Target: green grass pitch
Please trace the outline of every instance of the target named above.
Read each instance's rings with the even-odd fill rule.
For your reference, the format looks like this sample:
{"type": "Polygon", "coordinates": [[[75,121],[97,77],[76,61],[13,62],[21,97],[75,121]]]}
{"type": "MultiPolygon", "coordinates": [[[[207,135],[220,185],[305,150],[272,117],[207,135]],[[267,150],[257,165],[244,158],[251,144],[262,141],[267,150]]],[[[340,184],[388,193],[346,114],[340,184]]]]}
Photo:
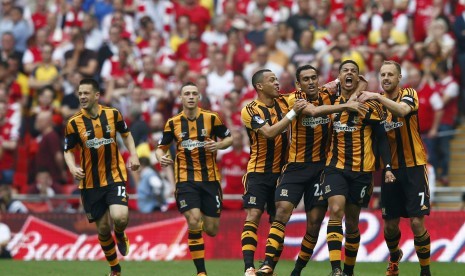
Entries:
{"type": "MultiPolygon", "coordinates": [[[[0,260],[1,271],[0,275],[11,276],[26,276],[30,275],[45,276],[102,276],[107,275],[109,271],[106,262],[102,261],[12,261],[0,260]]],[[[147,261],[139,262],[132,261],[127,263],[123,260],[121,263],[123,270],[122,276],[162,276],[166,275],[175,276],[196,276],[194,264],[190,261],[151,262],[147,261]]],[[[243,275],[243,263],[239,260],[207,260],[206,264],[209,276],[239,276],[243,275]]],[[[432,267],[432,276],[461,276],[465,275],[465,263],[455,263],[433,262],[432,267]]],[[[357,276],[383,276],[387,263],[357,263],[355,270],[357,276]]],[[[304,270],[302,275],[313,275],[317,276],[328,275],[330,268],[329,262],[311,262],[304,270]]],[[[414,276],[419,275],[419,264],[414,262],[403,262],[400,266],[401,276],[414,276]]],[[[276,270],[277,276],[289,276],[293,266],[293,262],[289,261],[280,261],[276,270]]]]}

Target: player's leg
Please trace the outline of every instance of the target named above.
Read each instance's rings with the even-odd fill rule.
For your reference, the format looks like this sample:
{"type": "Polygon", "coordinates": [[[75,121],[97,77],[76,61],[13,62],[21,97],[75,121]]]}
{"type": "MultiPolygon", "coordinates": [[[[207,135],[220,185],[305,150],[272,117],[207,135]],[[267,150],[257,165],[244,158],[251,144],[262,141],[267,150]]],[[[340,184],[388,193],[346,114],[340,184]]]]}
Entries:
{"type": "MultiPolygon", "coordinates": [[[[397,169],[392,171],[396,177],[396,181],[393,183],[386,183],[382,180],[381,189],[381,207],[383,211],[384,229],[384,238],[390,254],[388,266],[386,271],[386,275],[399,275],[399,264],[402,258],[403,253],[399,246],[399,244],[401,237],[401,232],[399,227],[400,217],[403,217],[407,215],[405,207],[406,202],[404,193],[402,187],[404,182],[408,180],[404,169],[397,169]]],[[[384,172],[381,178],[384,179],[384,172]]]]}
{"type": "Polygon", "coordinates": [[[205,260],[205,251],[204,240],[202,234],[202,226],[203,222],[202,215],[200,208],[192,208],[182,213],[186,219],[188,226],[188,244],[190,253],[195,266],[197,270],[197,274],[206,273],[205,260]]]}
{"type": "Polygon", "coordinates": [[[319,232],[321,227],[322,222],[325,216],[327,209],[327,205],[325,204],[322,206],[316,206],[309,211],[306,212],[307,220],[306,233],[302,241],[301,245],[301,249],[297,258],[294,269],[291,274],[291,276],[300,276],[303,269],[307,264],[313,255],[314,249],[318,241],[319,232]]]}
{"type": "Polygon", "coordinates": [[[114,224],[114,231],[119,252],[124,256],[128,255],[130,249],[129,240],[125,232],[124,232],[128,224],[129,217],[128,200],[128,195],[126,194],[125,183],[116,183],[115,185],[111,185],[111,187],[105,198],[106,202],[109,206],[109,213],[112,220],[114,224]]]}
{"type": "Polygon", "coordinates": [[[430,197],[428,179],[426,166],[417,166],[415,167],[407,168],[408,181],[406,185],[404,185],[404,192],[407,198],[406,207],[408,216],[410,219],[410,223],[411,229],[414,235],[414,242],[415,248],[421,267],[421,275],[430,275],[430,252],[431,242],[429,233],[425,227],[424,222],[425,215],[429,215],[430,211],[430,197]]]}
{"type": "Polygon", "coordinates": [[[362,207],[367,207],[371,198],[374,182],[372,173],[360,172],[349,172],[350,177],[349,196],[347,202],[345,216],[346,214],[345,227],[346,225],[345,242],[345,254],[344,269],[343,271],[346,275],[351,276],[354,274],[354,269],[360,243],[359,219],[360,213],[362,207]]]}
{"type": "Polygon", "coordinates": [[[345,225],[346,229],[345,238],[345,254],[344,269],[343,271],[346,275],[351,276],[353,275],[354,268],[356,261],[357,256],[360,243],[360,232],[358,226],[359,222],[359,218],[361,207],[357,205],[348,203],[346,206],[346,210],[345,214],[346,216],[345,225]]]}
{"type": "Polygon", "coordinates": [[[341,256],[343,236],[342,220],[345,214],[346,196],[348,196],[349,186],[344,176],[344,172],[335,168],[327,167],[324,172],[322,188],[323,187],[323,197],[328,200],[329,218],[327,229],[327,234],[326,239],[329,253],[329,257],[332,269],[332,275],[342,275],[341,264],[341,256]]]}
{"type": "MultiPolygon", "coordinates": [[[[241,237],[241,241],[245,275],[255,275],[254,255],[257,247],[258,239],[257,233],[260,220],[266,205],[270,198],[274,202],[274,194],[277,178],[280,174],[252,173],[248,173],[244,176],[243,180],[245,192],[243,196],[243,205],[246,212],[246,216],[241,237]]],[[[274,216],[274,211],[269,214],[274,216]]],[[[269,206],[274,210],[274,204],[273,206],[269,206]]]]}
{"type": "Polygon", "coordinates": [[[110,266],[110,271],[111,269],[110,275],[120,275],[117,273],[121,273],[121,267],[117,255],[115,242],[111,233],[111,229],[110,214],[108,210],[105,214],[95,221],[96,223],[98,235],[98,239],[106,259],[110,266]]]}

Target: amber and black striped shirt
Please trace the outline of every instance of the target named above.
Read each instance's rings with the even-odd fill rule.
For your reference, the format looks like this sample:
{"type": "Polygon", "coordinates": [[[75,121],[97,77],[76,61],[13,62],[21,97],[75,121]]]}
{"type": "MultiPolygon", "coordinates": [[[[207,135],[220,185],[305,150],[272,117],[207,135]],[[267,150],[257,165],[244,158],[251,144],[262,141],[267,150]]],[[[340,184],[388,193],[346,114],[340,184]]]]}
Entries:
{"type": "Polygon", "coordinates": [[[289,110],[287,101],[281,96],[274,100],[274,105],[270,107],[257,100],[252,101],[243,108],[241,112],[241,118],[246,128],[250,143],[250,158],[248,165],[247,172],[272,173],[280,173],[282,166],[286,163],[287,153],[288,139],[286,131],[279,135],[274,139],[267,139],[257,132],[259,129],[266,124],[273,125],[281,120],[289,110]]]}
{"type": "MultiPolygon", "coordinates": [[[[329,139],[330,125],[331,120],[329,115],[320,117],[314,117],[301,114],[291,123],[290,131],[291,137],[288,162],[314,162],[325,161],[328,152],[330,141],[329,139]]],[[[307,96],[304,92],[298,91],[291,93],[288,100],[289,106],[293,106],[297,98],[298,99],[304,99],[316,106],[327,105],[332,105],[336,99],[336,96],[329,93],[327,89],[321,87],[317,99],[312,101],[308,100],[307,96]]]]}
{"type": "Polygon", "coordinates": [[[395,116],[385,108],[387,116],[384,126],[387,133],[391,151],[392,165],[393,169],[423,165],[427,164],[426,152],[421,139],[420,134],[418,116],[419,101],[417,92],[411,88],[405,88],[400,90],[398,97],[394,101],[398,103],[403,102],[411,106],[412,110],[406,117],[397,117],[395,116]]]}
{"type": "MultiPolygon", "coordinates": [[[[380,123],[384,120],[384,113],[381,104],[376,101],[369,101],[364,104],[368,107],[368,111],[363,114],[356,112],[344,112],[332,114],[332,118],[333,128],[332,132],[331,145],[326,165],[346,170],[358,172],[371,172],[375,170],[375,155],[373,151],[373,127],[380,127],[380,123]]],[[[341,96],[337,99],[335,104],[342,104],[348,101],[341,96]]]]}
{"type": "Polygon", "coordinates": [[[218,138],[222,139],[231,135],[229,131],[220,118],[217,113],[211,111],[198,108],[196,119],[191,120],[182,112],[168,120],[163,131],[163,136],[160,141],[158,147],[165,151],[169,149],[170,144],[176,140],[177,150],[175,160],[175,173],[176,183],[188,181],[202,182],[213,181],[220,181],[220,176],[216,162],[216,153],[206,151],[204,146],[208,139],[215,140],[218,138]]]}
{"type": "Polygon", "coordinates": [[[125,182],[127,178],[125,163],[119,151],[116,141],[116,132],[119,132],[124,138],[129,134],[129,130],[120,112],[114,108],[99,105],[99,110],[97,118],[93,118],[83,109],[69,119],[66,128],[64,150],[67,151],[81,150],[81,166],[85,172],[85,178],[80,181],[79,188],[82,189],[96,188],[119,182],[125,182]]]}

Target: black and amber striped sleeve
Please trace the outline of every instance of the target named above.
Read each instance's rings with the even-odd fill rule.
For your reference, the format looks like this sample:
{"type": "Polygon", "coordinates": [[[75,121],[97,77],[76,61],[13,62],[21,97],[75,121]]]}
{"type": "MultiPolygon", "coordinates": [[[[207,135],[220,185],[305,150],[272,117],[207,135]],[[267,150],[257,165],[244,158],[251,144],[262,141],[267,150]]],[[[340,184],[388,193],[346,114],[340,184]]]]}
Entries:
{"type": "Polygon", "coordinates": [[[266,119],[259,115],[261,114],[253,107],[257,104],[253,102],[247,105],[242,109],[241,113],[241,117],[242,121],[246,127],[246,128],[250,129],[255,132],[257,132],[260,128],[266,124],[266,119]]]}
{"type": "Polygon", "coordinates": [[[121,134],[121,136],[125,137],[129,135],[129,129],[122,115],[119,110],[115,109],[113,109],[113,115],[115,119],[116,130],[121,134]]]}
{"type": "Polygon", "coordinates": [[[223,139],[223,138],[231,136],[230,130],[229,130],[223,122],[218,114],[214,113],[211,118],[212,122],[211,124],[212,126],[212,131],[215,136],[220,138],[223,139]]]}
{"type": "Polygon", "coordinates": [[[406,88],[401,90],[401,97],[400,101],[405,103],[412,107],[412,111],[417,111],[419,106],[418,97],[416,90],[412,88],[406,88]]]}
{"type": "Polygon", "coordinates": [[[70,118],[68,122],[65,130],[64,147],[64,151],[66,152],[69,150],[74,151],[76,146],[79,142],[79,138],[80,139],[76,123],[73,119],[73,118],[74,117],[70,118]]]}
{"type": "Polygon", "coordinates": [[[162,137],[161,138],[158,142],[158,148],[162,149],[162,150],[166,151],[169,149],[170,145],[174,139],[175,138],[174,133],[174,123],[172,118],[166,122],[166,123],[164,128],[162,137]]]}
{"type": "Polygon", "coordinates": [[[381,104],[377,101],[371,100],[364,104],[368,107],[368,111],[365,116],[365,119],[371,122],[378,122],[378,123],[384,120],[385,120],[386,116],[381,104]]]}

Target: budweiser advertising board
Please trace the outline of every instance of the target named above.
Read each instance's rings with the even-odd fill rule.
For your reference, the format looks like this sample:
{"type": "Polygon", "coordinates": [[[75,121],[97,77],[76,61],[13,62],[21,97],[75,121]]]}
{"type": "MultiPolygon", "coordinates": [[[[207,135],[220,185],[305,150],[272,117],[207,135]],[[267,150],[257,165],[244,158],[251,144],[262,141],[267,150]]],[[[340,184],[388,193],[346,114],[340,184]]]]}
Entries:
{"type": "MultiPolygon", "coordinates": [[[[38,214],[34,215],[2,214],[2,222],[8,224],[14,234],[8,246],[14,258],[20,260],[95,260],[104,259],[95,232],[95,226],[88,223],[84,215],[80,214],[38,214]]],[[[125,260],[149,260],[153,261],[183,259],[190,259],[187,243],[187,226],[183,217],[176,212],[156,213],[147,215],[132,213],[127,233],[131,241],[131,251],[125,260]]],[[[465,212],[434,212],[425,219],[432,239],[431,251],[433,260],[448,262],[465,262],[465,212]]],[[[223,211],[221,218],[221,224],[218,236],[214,238],[205,237],[207,259],[242,259],[240,239],[245,213],[241,211],[223,211]]],[[[382,221],[380,213],[376,212],[362,212],[360,219],[361,243],[357,259],[359,261],[385,261],[388,255],[388,251],[383,239],[382,221]]],[[[302,237],[305,232],[305,213],[297,213],[292,216],[286,232],[285,247],[282,258],[287,259],[294,259],[298,253],[302,237]]],[[[418,261],[414,250],[413,237],[409,228],[408,220],[403,219],[401,223],[402,234],[401,245],[406,259],[418,261]]],[[[322,261],[329,259],[325,240],[328,217],[323,223],[313,259],[322,261]]],[[[265,215],[261,223],[257,256],[262,256],[269,226],[265,215]]]]}

